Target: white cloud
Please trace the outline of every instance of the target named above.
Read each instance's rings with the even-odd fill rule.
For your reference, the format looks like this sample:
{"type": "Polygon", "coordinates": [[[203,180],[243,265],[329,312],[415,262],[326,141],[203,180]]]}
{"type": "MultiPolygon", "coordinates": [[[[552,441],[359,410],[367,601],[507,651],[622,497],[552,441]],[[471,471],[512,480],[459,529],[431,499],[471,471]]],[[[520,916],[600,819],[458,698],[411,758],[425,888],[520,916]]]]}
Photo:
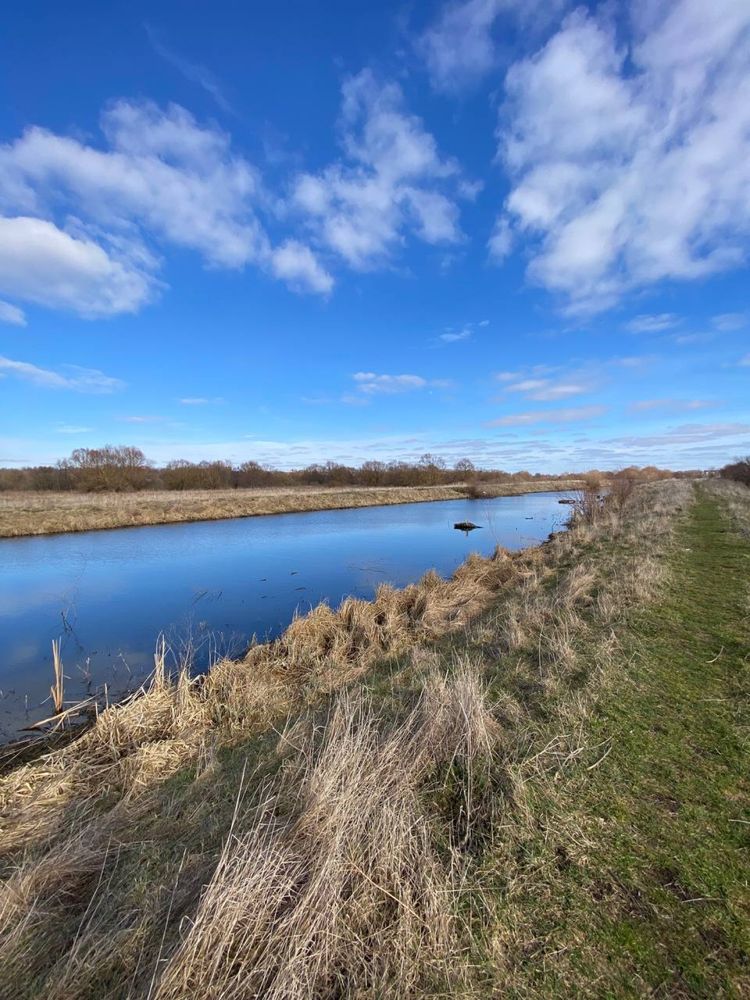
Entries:
{"type": "Polygon", "coordinates": [[[274,274],[288,283],[291,287],[326,294],[333,288],[334,282],[333,278],[321,265],[309,247],[295,240],[288,240],[272,252],[271,265],[274,274]]]}
{"type": "Polygon", "coordinates": [[[60,424],[55,429],[55,433],[77,435],[87,433],[93,431],[93,428],[87,426],[83,426],[67,424],[60,424]]]}
{"type": "Polygon", "coordinates": [[[520,392],[524,393],[541,388],[547,384],[547,380],[533,379],[525,379],[519,382],[511,384],[506,387],[506,391],[513,392],[520,392]]]}
{"type": "MultiPolygon", "coordinates": [[[[26,326],[27,322],[26,317],[22,309],[0,299],[0,323],[4,323],[17,326],[26,326]]],[[[0,248],[0,254],[3,252],[0,248]]]]}
{"type": "Polygon", "coordinates": [[[92,240],[75,236],[58,228],[51,222],[32,217],[0,218],[0,290],[36,304],[73,311],[84,317],[91,318],[136,311],[153,297],[155,286],[152,274],[132,259],[107,250],[92,240]]]}
{"type": "Polygon", "coordinates": [[[471,338],[472,334],[471,328],[468,325],[459,331],[448,331],[440,335],[439,339],[444,342],[449,343],[465,340],[471,338]]]}
{"type": "Polygon", "coordinates": [[[179,401],[182,405],[193,406],[197,406],[222,403],[224,402],[223,397],[184,397],[179,399],[179,401]]]}
{"type": "Polygon", "coordinates": [[[693,445],[705,442],[715,442],[750,435],[750,424],[736,423],[725,423],[723,424],[686,424],[671,428],[657,434],[638,436],[622,436],[602,443],[605,447],[611,443],[621,448],[634,447],[643,449],[686,444],[693,445]]]}
{"type": "Polygon", "coordinates": [[[495,263],[502,263],[510,254],[513,248],[514,241],[512,228],[507,218],[502,217],[498,217],[495,222],[492,233],[488,241],[488,248],[490,256],[495,263]]]}
{"type": "Polygon", "coordinates": [[[643,412],[662,411],[674,413],[699,410],[714,407],[715,403],[711,401],[698,399],[692,400],[668,399],[656,399],[637,401],[631,404],[629,408],[632,412],[643,412]]]}
{"type": "Polygon", "coordinates": [[[232,150],[230,137],[215,126],[202,126],[184,109],[173,104],[164,109],[150,102],[119,101],[108,106],[100,121],[105,141],[102,148],[37,127],[28,128],[18,140],[0,147],[0,213],[3,229],[0,257],[0,286],[20,299],[95,317],[135,311],[154,298],[162,284],[156,279],[161,264],[156,251],[166,246],[196,251],[208,267],[238,269],[252,264],[304,290],[329,291],[332,281],[305,245],[291,240],[274,249],[257,215],[268,203],[259,174],[251,164],[232,150]]]}
{"type": "Polygon", "coordinates": [[[486,426],[524,426],[545,423],[557,424],[590,420],[602,415],[607,411],[605,406],[592,406],[551,410],[529,411],[506,416],[488,422],[486,426]]]}
{"type": "Polygon", "coordinates": [[[429,26],[418,41],[418,50],[426,62],[433,86],[443,91],[455,91],[471,86],[493,69],[497,61],[497,50],[493,35],[496,20],[504,13],[520,20],[526,32],[541,26],[564,5],[565,0],[457,0],[451,0],[443,6],[434,23],[429,26]]]}
{"type": "Polygon", "coordinates": [[[601,387],[609,378],[608,369],[613,366],[619,367],[624,363],[622,358],[612,358],[579,366],[569,364],[553,366],[547,365],[536,365],[521,371],[500,373],[494,377],[503,384],[504,392],[521,394],[527,399],[535,401],[551,402],[563,400],[593,392],[601,387]]]}
{"type": "Polygon", "coordinates": [[[420,40],[419,47],[428,67],[433,84],[440,89],[450,90],[471,84],[479,79],[493,67],[495,60],[495,47],[491,32],[495,20],[505,3],[501,0],[469,0],[465,2],[446,4],[435,24],[429,27],[420,40]]]}
{"type": "Polygon", "coordinates": [[[410,391],[424,388],[429,385],[428,380],[418,375],[406,374],[398,375],[378,374],[371,372],[358,372],[353,375],[353,379],[357,384],[357,388],[362,392],[368,395],[381,394],[392,394],[410,391]]]}
{"type": "Polygon", "coordinates": [[[107,375],[96,369],[91,369],[73,365],[64,365],[62,373],[41,368],[29,363],[0,356],[0,376],[8,375],[41,387],[56,389],[68,389],[84,393],[101,394],[111,393],[124,387],[125,383],[118,379],[107,375]]]}
{"type": "Polygon", "coordinates": [[[731,332],[743,329],[748,325],[748,315],[745,313],[726,313],[717,315],[712,318],[712,324],[719,332],[731,332]]]}
{"type": "Polygon", "coordinates": [[[750,352],[741,358],[738,364],[743,367],[750,367],[750,352]]]}
{"type": "Polygon", "coordinates": [[[671,313],[652,314],[644,314],[637,316],[626,324],[626,328],[631,332],[640,333],[660,332],[674,327],[680,323],[680,317],[671,313]]]}
{"type": "MultiPolygon", "coordinates": [[[[444,379],[427,379],[419,375],[378,375],[374,372],[356,372],[352,377],[357,384],[357,389],[367,396],[385,395],[391,396],[401,392],[411,392],[417,389],[446,389],[450,388],[451,383],[444,379]]],[[[357,397],[344,398],[344,402],[353,402],[357,397]]]]}
{"type": "Polygon", "coordinates": [[[102,115],[101,126],[109,148],[102,150],[40,128],[30,128],[15,142],[0,151],[0,193],[36,213],[57,207],[60,202],[90,216],[98,225],[120,227],[139,225],[167,242],[199,252],[210,266],[239,267],[256,258],[265,250],[265,239],[253,214],[252,201],[260,197],[260,180],[254,168],[244,159],[233,154],[229,136],[218,129],[199,125],[188,111],[174,104],[165,110],[152,103],[120,101],[109,106],[102,115]]]}
{"type": "Polygon", "coordinates": [[[366,270],[386,263],[392,251],[412,233],[427,244],[453,244],[462,240],[454,194],[460,196],[457,164],[440,156],[433,136],[427,132],[419,118],[406,112],[401,88],[395,83],[380,84],[371,71],[365,70],[345,82],[342,93],[341,142],[346,157],[317,174],[303,173],[295,179],[291,203],[303,216],[316,240],[355,269],[366,270]]]}
{"type": "Polygon", "coordinates": [[[625,291],[668,279],[695,279],[742,264],[750,222],[750,6],[737,0],[720,0],[710,6],[698,0],[681,0],[667,5],[637,5],[636,40],[629,52],[618,45],[606,4],[597,18],[580,9],[566,19],[558,33],[538,52],[509,69],[499,131],[500,154],[514,183],[501,217],[532,249],[529,279],[560,295],[570,312],[592,312],[613,306],[625,291]]]}
{"type": "Polygon", "coordinates": [[[447,343],[451,343],[463,341],[472,338],[476,329],[483,329],[489,326],[489,320],[485,319],[477,322],[473,321],[464,323],[459,329],[447,327],[445,332],[439,335],[438,340],[447,343]]]}
{"type": "Polygon", "coordinates": [[[550,380],[537,380],[531,379],[507,386],[507,391],[524,393],[526,398],[537,401],[556,401],[591,392],[596,386],[593,382],[572,382],[566,381],[554,382],[550,380]]]}

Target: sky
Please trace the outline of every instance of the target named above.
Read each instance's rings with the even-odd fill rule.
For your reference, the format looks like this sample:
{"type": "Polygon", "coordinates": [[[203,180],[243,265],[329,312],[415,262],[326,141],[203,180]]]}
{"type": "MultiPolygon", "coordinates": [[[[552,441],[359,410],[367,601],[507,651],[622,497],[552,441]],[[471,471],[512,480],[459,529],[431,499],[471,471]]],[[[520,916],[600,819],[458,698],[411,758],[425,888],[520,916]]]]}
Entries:
{"type": "Polygon", "coordinates": [[[673,468],[712,468],[750,451],[750,2],[744,0],[628,0],[578,5],[560,0],[377,0],[278,0],[272,3],[119,0],[57,3],[28,0],[4,10],[0,49],[0,466],[54,462],[79,447],[136,444],[154,461],[229,459],[297,468],[318,461],[411,460],[425,453],[515,471],[551,472],[650,464],[673,468]]]}

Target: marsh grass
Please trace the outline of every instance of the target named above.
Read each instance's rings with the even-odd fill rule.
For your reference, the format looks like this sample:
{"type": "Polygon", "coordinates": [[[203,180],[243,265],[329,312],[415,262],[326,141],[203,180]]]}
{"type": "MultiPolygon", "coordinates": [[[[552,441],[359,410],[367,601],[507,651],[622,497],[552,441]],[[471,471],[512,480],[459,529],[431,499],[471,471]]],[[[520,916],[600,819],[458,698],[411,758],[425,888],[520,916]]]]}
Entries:
{"type": "MultiPolygon", "coordinates": [[[[203,678],[165,670],[166,646],[159,647],[148,690],[104,712],[81,739],[0,780],[2,995],[14,998],[275,998],[605,995],[617,976],[596,960],[596,946],[585,950],[586,978],[576,979],[575,948],[599,927],[593,902],[577,895],[584,856],[596,846],[596,823],[580,812],[573,790],[592,787],[618,757],[618,739],[598,723],[599,706],[630,683],[632,624],[655,608],[670,576],[680,515],[692,505],[693,486],[672,482],[641,487],[619,504],[606,505],[592,524],[580,519],[540,549],[470,558],[447,582],[433,573],[401,591],[383,586],[372,603],[349,599],[338,609],[318,607],[273,643],[252,648],[242,661],[222,660],[203,678]],[[565,908],[571,898],[577,906],[566,925],[565,908]]],[[[618,790],[638,794],[625,770],[618,790]]],[[[598,795],[617,803],[611,786],[598,795]]]]}

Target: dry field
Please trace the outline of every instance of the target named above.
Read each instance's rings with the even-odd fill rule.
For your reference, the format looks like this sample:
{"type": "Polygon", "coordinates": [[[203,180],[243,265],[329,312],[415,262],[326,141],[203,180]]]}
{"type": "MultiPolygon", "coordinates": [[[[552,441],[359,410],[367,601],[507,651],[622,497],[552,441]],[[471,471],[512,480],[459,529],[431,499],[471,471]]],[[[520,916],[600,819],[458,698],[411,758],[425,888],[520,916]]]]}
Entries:
{"type": "MultiPolygon", "coordinates": [[[[284,489],[165,491],[101,494],[9,492],[0,494],[0,538],[82,531],[131,526],[208,520],[285,513],[361,507],[455,499],[467,496],[468,487],[460,485],[447,486],[371,488],[367,487],[333,488],[301,487],[284,489]]],[[[580,481],[540,481],[480,486],[481,490],[487,496],[508,496],[555,490],[572,490],[581,487],[580,481]]]]}

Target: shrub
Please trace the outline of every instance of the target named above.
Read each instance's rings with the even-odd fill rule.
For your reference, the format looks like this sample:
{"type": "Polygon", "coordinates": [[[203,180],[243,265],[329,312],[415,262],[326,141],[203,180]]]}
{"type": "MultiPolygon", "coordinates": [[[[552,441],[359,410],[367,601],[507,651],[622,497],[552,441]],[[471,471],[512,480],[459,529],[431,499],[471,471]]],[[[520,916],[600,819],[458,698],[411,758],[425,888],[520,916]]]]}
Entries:
{"type": "Polygon", "coordinates": [[[750,487],[750,455],[744,458],[738,459],[733,463],[728,464],[721,469],[719,473],[722,478],[729,479],[741,483],[746,486],[750,487]]]}

